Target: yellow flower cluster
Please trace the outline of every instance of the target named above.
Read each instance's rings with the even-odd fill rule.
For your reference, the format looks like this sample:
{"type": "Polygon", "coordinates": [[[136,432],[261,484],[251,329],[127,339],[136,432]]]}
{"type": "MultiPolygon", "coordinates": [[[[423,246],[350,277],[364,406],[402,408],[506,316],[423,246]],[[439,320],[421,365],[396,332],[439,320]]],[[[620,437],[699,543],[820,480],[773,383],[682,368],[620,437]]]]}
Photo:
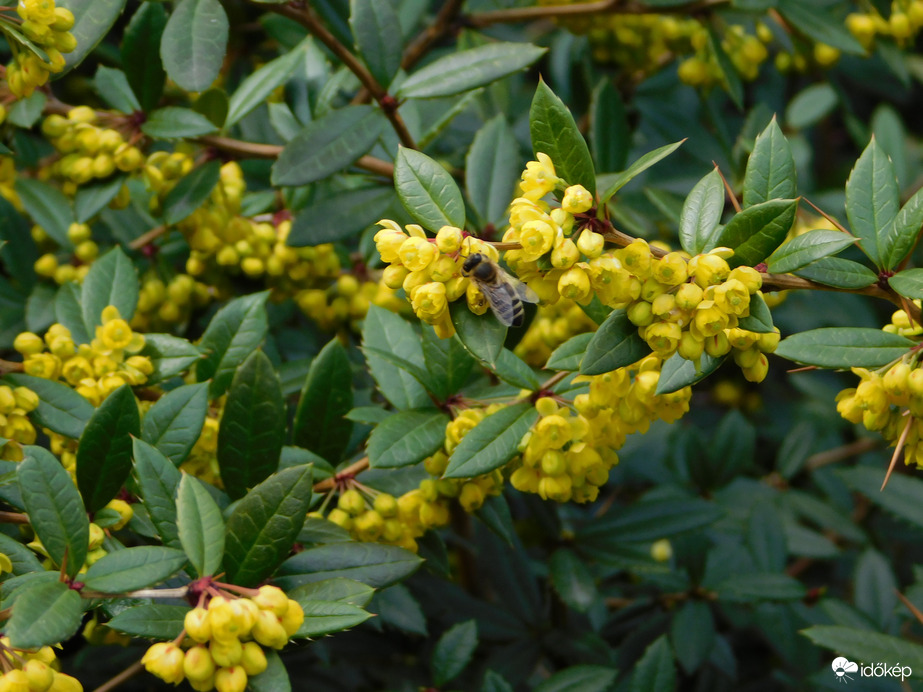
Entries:
{"type": "Polygon", "coordinates": [[[59,665],[52,647],[46,646],[36,650],[25,650],[12,648],[8,637],[1,637],[0,642],[0,650],[5,658],[4,672],[0,678],[0,692],[82,692],[83,688],[79,681],[54,669],[59,665]]]}
{"type": "Polygon", "coordinates": [[[911,45],[914,39],[923,26],[923,0],[892,0],[890,17],[886,18],[879,13],[873,4],[869,4],[869,11],[865,13],[854,13],[849,15],[846,20],[846,27],[861,44],[868,50],[873,49],[876,36],[891,37],[901,46],[911,45]]]}
{"type": "MultiPolygon", "coordinates": [[[[37,275],[49,278],[59,285],[72,281],[81,283],[89,272],[91,264],[99,254],[99,247],[92,239],[92,230],[88,224],[75,222],[70,224],[67,232],[68,238],[74,246],[73,255],[65,262],[59,262],[58,255],[55,251],[46,252],[37,259],[34,264],[34,269],[37,275]]],[[[31,230],[31,235],[39,246],[54,246],[44,229],[35,224],[31,230]]]]}
{"type": "MultiPolygon", "coordinates": [[[[13,157],[0,155],[0,195],[9,202],[19,211],[23,211],[23,206],[15,189],[16,171],[13,157]]],[[[2,123],[2,118],[0,118],[0,123],[2,123]]]]}
{"type": "Polygon", "coordinates": [[[409,224],[403,229],[395,221],[384,219],[378,223],[382,227],[373,238],[383,261],[389,265],[383,272],[382,283],[392,290],[403,288],[409,299],[414,312],[420,319],[432,325],[440,338],[450,338],[455,332],[448,310],[449,303],[466,296],[469,308],[477,314],[483,314],[488,308],[488,303],[479,288],[461,274],[465,258],[474,254],[483,254],[495,262],[500,258],[497,250],[489,244],[464,234],[461,229],[446,225],[438,231],[435,239],[428,238],[423,228],[415,224],[409,224]]]}
{"type": "MultiPolygon", "coordinates": [[[[361,281],[353,274],[340,274],[328,288],[309,288],[298,291],[293,298],[306,316],[317,324],[320,329],[327,332],[336,331],[346,326],[358,331],[358,322],[364,319],[370,305],[376,305],[394,312],[400,312],[407,303],[398,297],[395,290],[374,281],[361,281]]],[[[331,246],[317,246],[316,250],[331,246]]]]}
{"type": "Polygon", "coordinates": [[[207,305],[218,296],[216,289],[183,273],[176,274],[166,283],[153,271],[142,277],[137,308],[131,322],[133,329],[149,332],[171,331],[177,325],[188,321],[193,310],[207,305]]]}
{"type": "MultiPolygon", "coordinates": [[[[67,195],[73,195],[79,186],[97,179],[107,178],[117,171],[129,173],[136,171],[144,164],[144,155],[137,147],[125,141],[123,134],[120,130],[106,124],[116,124],[119,118],[124,120],[124,116],[96,111],[88,106],[79,106],[69,110],[66,117],[55,114],[47,116],[42,124],[42,132],[61,156],[50,165],[40,168],[40,178],[45,179],[56,177],[62,179],[62,191],[67,195]]],[[[128,193],[127,188],[123,188],[122,202],[128,193]]]]}
{"type": "Polygon", "coordinates": [[[563,299],[552,305],[540,306],[535,317],[514,350],[515,354],[534,367],[543,367],[554,350],[574,335],[594,331],[597,325],[574,301],[563,299]]]}
{"type": "MultiPolygon", "coordinates": [[[[369,542],[377,542],[400,546],[413,551],[417,549],[416,541],[401,513],[401,506],[396,498],[389,494],[366,489],[366,496],[357,488],[350,488],[339,495],[337,506],[328,513],[326,519],[349,531],[355,540],[369,542]]],[[[323,513],[310,513],[309,516],[323,518],[323,513]]]]}
{"type": "MultiPolygon", "coordinates": [[[[732,25],[722,38],[721,47],[727,55],[740,77],[749,82],[757,78],[760,66],[768,59],[768,53],[765,43],[772,41],[772,32],[762,24],[756,35],[748,34],[742,25],[732,25]]],[[[700,31],[692,35],[691,42],[694,54],[681,62],[678,67],[678,76],[685,83],[695,87],[709,87],[724,81],[724,72],[711,45],[708,34],[704,26],[700,26],[700,31]]]]}
{"type": "Polygon", "coordinates": [[[23,50],[16,43],[10,42],[14,49],[14,59],[6,68],[6,78],[10,92],[19,97],[29,97],[36,88],[45,84],[48,80],[51,73],[59,73],[65,68],[65,60],[62,54],[71,52],[78,46],[75,37],[70,33],[75,21],[74,15],[66,8],[55,6],[54,0],[18,0],[17,13],[23,21],[19,28],[24,35],[46,54],[48,59],[47,63],[32,52],[23,50]]]}
{"type": "Polygon", "coordinates": [[[19,333],[14,341],[14,348],[24,356],[23,366],[25,374],[52,380],[62,379],[96,407],[113,391],[124,384],[136,386],[144,383],[153,370],[150,359],[136,354],[144,347],[144,335],[134,332],[115,307],[110,305],[102,310],[102,324],[96,327],[95,337],[90,344],[76,344],[67,328],[57,322],[49,328],[44,338],[30,332],[19,333]]]}
{"type": "Polygon", "coordinates": [[[572,415],[568,408],[559,406],[550,396],[537,399],[535,407],[541,417],[520,443],[521,463],[511,474],[510,481],[517,490],[539,494],[542,498],[562,502],[573,500],[577,502],[590,502],[597,498],[599,489],[608,479],[610,469],[619,462],[615,450],[625,439],[613,426],[603,424],[603,419],[598,417],[592,422],[581,414],[572,415]]]}
{"type": "Polygon", "coordinates": [[[18,387],[12,388],[5,385],[0,385],[0,437],[6,438],[7,442],[0,447],[0,459],[12,461],[21,461],[23,457],[22,450],[22,445],[30,445],[34,443],[36,438],[36,431],[28,417],[28,413],[36,409],[39,403],[39,397],[32,391],[25,387],[18,387]]]}
{"type": "Polygon", "coordinates": [[[248,678],[262,673],[267,667],[267,659],[262,646],[281,650],[304,622],[304,613],[301,606],[276,587],[267,585],[255,590],[253,597],[215,596],[209,600],[206,607],[199,606],[186,613],[183,632],[195,643],[185,651],[177,643],[159,642],[151,646],[142,658],[142,663],[149,672],[174,686],[185,679],[196,691],[242,692],[246,689],[248,678]]]}

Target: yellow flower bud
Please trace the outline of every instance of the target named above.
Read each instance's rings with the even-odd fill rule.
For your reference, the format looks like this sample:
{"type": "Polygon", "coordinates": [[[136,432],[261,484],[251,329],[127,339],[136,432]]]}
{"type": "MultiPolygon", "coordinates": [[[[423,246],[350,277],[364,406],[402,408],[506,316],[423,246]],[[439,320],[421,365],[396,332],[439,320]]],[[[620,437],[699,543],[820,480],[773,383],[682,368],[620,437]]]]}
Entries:
{"type": "Polygon", "coordinates": [[[268,663],[265,653],[258,643],[251,641],[243,644],[243,654],[240,665],[242,666],[248,676],[253,676],[258,675],[266,670],[268,663]]]}
{"type": "Polygon", "coordinates": [[[450,226],[444,226],[437,231],[436,240],[436,246],[440,252],[447,254],[452,254],[458,252],[461,247],[463,236],[462,230],[456,227],[450,226]]]}
{"type": "Polygon", "coordinates": [[[217,670],[214,677],[214,683],[215,689],[219,692],[244,692],[247,686],[247,674],[242,666],[236,665],[228,667],[223,667],[217,670]]]}
{"type": "Polygon", "coordinates": [[[593,198],[590,192],[580,184],[567,187],[560,207],[570,214],[582,213],[589,210],[593,205],[593,198]]]}
{"type": "Polygon", "coordinates": [[[172,643],[160,642],[151,646],[143,656],[141,662],[148,671],[168,683],[177,684],[184,679],[184,656],[182,651],[172,643]]]}
{"type": "Polygon", "coordinates": [[[207,647],[202,645],[198,645],[190,648],[185,654],[183,665],[184,674],[190,681],[201,681],[211,679],[216,670],[215,663],[207,647]]]}
{"type": "Polygon", "coordinates": [[[425,269],[436,259],[438,252],[434,244],[423,238],[415,237],[409,237],[401,245],[398,253],[401,263],[413,272],[425,269]]]}

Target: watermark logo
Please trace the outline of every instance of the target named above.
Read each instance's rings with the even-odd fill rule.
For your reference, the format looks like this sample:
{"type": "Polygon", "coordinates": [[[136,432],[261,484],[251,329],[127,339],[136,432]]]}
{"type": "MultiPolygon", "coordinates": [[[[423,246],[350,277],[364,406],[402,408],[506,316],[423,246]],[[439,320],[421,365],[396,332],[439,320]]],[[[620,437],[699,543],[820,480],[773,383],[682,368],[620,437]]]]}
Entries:
{"type": "Polygon", "coordinates": [[[839,657],[833,660],[831,665],[834,672],[837,677],[837,682],[847,683],[855,678],[849,674],[854,674],[858,673],[859,667],[856,663],[848,661],[845,657],[839,657]]]}
{"type": "Polygon", "coordinates": [[[899,663],[892,665],[884,663],[864,664],[859,664],[850,661],[844,657],[838,657],[832,661],[831,667],[836,677],[838,682],[846,683],[853,681],[855,677],[872,678],[891,677],[903,681],[912,675],[912,670],[910,666],[903,666],[899,663]]]}

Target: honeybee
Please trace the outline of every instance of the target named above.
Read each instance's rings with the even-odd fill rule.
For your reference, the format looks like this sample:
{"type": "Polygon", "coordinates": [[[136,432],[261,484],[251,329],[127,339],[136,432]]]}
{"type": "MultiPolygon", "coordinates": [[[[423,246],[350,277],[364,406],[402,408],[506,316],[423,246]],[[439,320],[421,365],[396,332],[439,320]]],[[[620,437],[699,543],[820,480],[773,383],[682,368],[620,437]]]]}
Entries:
{"type": "Polygon", "coordinates": [[[465,259],[462,269],[463,276],[468,277],[484,294],[493,313],[500,322],[506,326],[520,327],[523,322],[524,312],[523,301],[533,303],[539,302],[539,297],[535,292],[523,283],[509,274],[487,256],[476,252],[465,259]]]}

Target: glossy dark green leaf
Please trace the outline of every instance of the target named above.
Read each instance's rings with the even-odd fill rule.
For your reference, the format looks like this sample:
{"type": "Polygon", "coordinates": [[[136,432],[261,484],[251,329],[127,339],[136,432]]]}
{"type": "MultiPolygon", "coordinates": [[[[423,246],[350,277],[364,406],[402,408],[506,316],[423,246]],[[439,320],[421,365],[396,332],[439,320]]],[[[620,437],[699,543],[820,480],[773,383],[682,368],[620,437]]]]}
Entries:
{"type": "Polygon", "coordinates": [[[600,176],[599,183],[604,192],[600,196],[600,203],[604,204],[609,200],[623,187],[642,172],[668,156],[681,146],[686,140],[681,141],[666,145],[647,153],[637,160],[623,172],[600,176]]]}
{"type": "Polygon", "coordinates": [[[279,569],[274,582],[286,591],[297,586],[343,576],[377,588],[382,588],[400,581],[417,570],[424,560],[413,553],[398,547],[383,544],[350,542],[323,545],[303,551],[285,561],[279,569]]]}
{"type": "Polygon", "coordinates": [[[153,446],[177,466],[185,460],[201,433],[208,410],[208,385],[203,383],[180,386],[170,391],[160,398],[144,415],[141,431],[141,439],[153,446]]]}
{"type": "Polygon", "coordinates": [[[182,89],[192,92],[205,91],[218,76],[225,57],[229,25],[226,13],[218,0],[181,0],[174,8],[164,29],[160,45],[160,56],[168,76],[182,89]]]}
{"type": "Polygon", "coordinates": [[[527,401],[505,407],[486,417],[465,435],[450,457],[448,467],[444,474],[445,478],[470,478],[489,472],[506,464],[518,453],[518,446],[522,438],[536,420],[538,415],[533,405],[527,401]]]}
{"type": "Polygon", "coordinates": [[[674,616],[671,623],[670,638],[676,658],[683,669],[687,674],[693,674],[707,659],[715,642],[715,622],[709,605],[702,601],[691,600],[684,604],[674,616]]]}
{"type": "Polygon", "coordinates": [[[547,49],[526,43],[511,43],[498,42],[487,44],[441,57],[410,75],[397,90],[396,96],[400,98],[431,98],[455,95],[493,82],[523,69],[540,58],[547,49]]]}
{"type": "Polygon", "coordinates": [[[60,287],[55,298],[55,311],[56,321],[69,329],[75,344],[89,343],[91,339],[84,324],[81,301],[82,289],[76,282],[68,282],[60,287]]]}
{"type": "Polygon", "coordinates": [[[194,169],[179,181],[167,195],[163,203],[165,223],[169,225],[174,225],[186,218],[202,205],[209,197],[217,184],[220,177],[221,162],[217,160],[212,160],[194,169]]]}
{"type": "Polygon", "coordinates": [[[867,267],[857,262],[836,257],[828,257],[816,261],[794,273],[798,276],[818,283],[838,288],[853,289],[863,288],[871,285],[877,281],[877,275],[867,267]]]}
{"type": "Polygon", "coordinates": [[[760,293],[751,295],[748,315],[738,319],[738,328],[757,333],[770,333],[774,331],[774,324],[770,310],[764,299],[760,293]]]}
{"type": "Polygon", "coordinates": [[[772,200],[751,206],[736,214],[727,224],[714,242],[714,247],[729,247],[736,253],[728,260],[729,266],[755,266],[771,255],[784,241],[794,222],[798,204],[798,200],[772,200]]]}
{"type": "Polygon", "coordinates": [[[352,376],[349,361],[344,348],[338,339],[333,339],[326,345],[312,362],[311,367],[302,389],[292,429],[294,443],[318,454],[332,463],[338,463],[346,448],[354,424],[344,416],[353,408],[352,376]]]}
{"type": "Polygon", "coordinates": [[[9,202],[4,198],[0,197],[0,242],[5,243],[0,251],[0,259],[5,270],[24,287],[29,287],[35,284],[37,278],[33,266],[39,255],[38,247],[31,235],[29,225],[23,215],[9,202]]]}
{"type": "Polygon", "coordinates": [[[856,562],[853,580],[853,602],[858,609],[866,614],[882,629],[889,630],[894,620],[895,609],[898,605],[898,586],[896,577],[888,559],[880,552],[870,547],[863,551],[856,562]]]}
{"type": "Polygon", "coordinates": [[[816,260],[836,254],[857,241],[855,237],[839,231],[819,229],[802,234],[783,244],[771,255],[767,262],[769,271],[773,273],[785,273],[792,272],[805,267],[816,260]]]}
{"type": "Polygon", "coordinates": [[[513,131],[501,113],[490,120],[475,134],[465,160],[465,187],[470,201],[482,224],[501,224],[508,208],[520,173],[519,150],[513,131]]]}
{"type": "Polygon", "coordinates": [[[361,582],[343,577],[335,577],[330,579],[304,584],[294,588],[286,593],[289,597],[301,603],[335,602],[348,604],[361,608],[367,605],[375,593],[375,589],[361,582]]]}
{"type": "MultiPolygon", "coordinates": [[[[17,100],[10,106],[7,114],[6,121],[18,127],[25,129],[30,129],[36,124],[41,116],[47,101],[46,95],[42,92],[36,91],[30,96],[17,100]]],[[[9,29],[11,24],[5,24],[4,28],[9,29]]]]}
{"type": "Polygon", "coordinates": [[[587,564],[583,561],[571,550],[564,548],[556,550],[552,555],[549,564],[551,581],[556,591],[566,605],[578,612],[586,612],[598,597],[598,593],[594,578],[587,564]]]}
{"type": "Polygon", "coordinates": [[[266,102],[268,97],[276,88],[285,83],[292,74],[305,59],[305,43],[260,67],[240,83],[230,97],[224,127],[228,128],[234,125],[258,106],[266,102]]]}
{"type": "Polygon", "coordinates": [[[593,337],[593,333],[584,333],[572,337],[555,349],[550,356],[544,368],[550,370],[575,371],[580,370],[580,365],[589,344],[593,337]]]}
{"type": "Polygon", "coordinates": [[[118,18],[126,4],[126,0],[62,0],[57,4],[68,9],[74,14],[75,22],[70,32],[76,40],[77,46],[73,51],[64,55],[67,70],[73,69],[84,60],[108,32],[118,18]]]}
{"type": "Polygon", "coordinates": [[[35,333],[43,333],[55,320],[55,301],[57,290],[46,284],[35,284],[32,289],[25,303],[25,317],[28,330],[35,333]]]}
{"type": "Polygon", "coordinates": [[[774,199],[793,199],[797,192],[796,171],[790,145],[781,130],[774,116],[769,124],[757,138],[747,164],[743,189],[743,206],[747,207],[774,199]]]}
{"type": "Polygon", "coordinates": [[[145,346],[140,354],[150,359],[154,369],[146,383],[150,385],[168,379],[185,371],[198,361],[202,360],[204,356],[203,352],[195,345],[184,339],[166,334],[145,334],[145,346]]]}
{"type": "Polygon", "coordinates": [[[585,375],[594,375],[606,373],[634,363],[650,353],[650,349],[638,333],[637,327],[629,321],[625,310],[614,310],[594,334],[588,345],[580,366],[580,374],[585,375]]]}
{"type": "Polygon", "coordinates": [[[292,638],[315,638],[354,627],[369,619],[373,615],[359,607],[350,603],[310,600],[296,597],[289,595],[301,605],[305,615],[305,622],[292,638]]]}
{"type": "Polygon", "coordinates": [[[409,410],[394,414],[375,427],[368,441],[368,450],[370,466],[374,468],[393,468],[417,464],[441,448],[445,440],[445,429],[449,419],[443,412],[430,410],[409,410]]]}
{"type": "Polygon", "coordinates": [[[294,247],[313,246],[326,243],[343,241],[359,233],[379,220],[395,197],[394,189],[380,186],[353,189],[329,195],[306,207],[299,212],[293,221],[287,244],[294,247]]]}
{"type": "MultiPolygon", "coordinates": [[[[425,361],[419,338],[411,325],[403,318],[386,309],[371,305],[363,325],[363,344],[377,350],[365,350],[366,360],[371,374],[385,398],[400,410],[425,407],[432,404],[429,396],[418,378],[422,376],[422,381],[432,384],[430,376],[417,372],[425,361]],[[398,361],[384,357],[385,352],[397,356],[398,361]],[[379,351],[384,355],[377,355],[379,351]]],[[[433,331],[428,326],[423,330],[433,331]]]]}
{"type": "Polygon", "coordinates": [[[127,114],[140,110],[141,106],[130,86],[123,71],[100,65],[97,70],[94,80],[94,85],[101,98],[110,106],[119,112],[127,114]]]}
{"type": "Polygon", "coordinates": [[[437,642],[433,651],[431,662],[434,683],[438,687],[442,687],[462,673],[472,658],[478,643],[477,622],[472,619],[457,624],[448,629],[437,642]]]}
{"type": "Polygon", "coordinates": [[[916,192],[902,207],[891,224],[879,233],[879,245],[883,267],[889,270],[896,268],[904,259],[913,248],[923,225],[923,189],[916,192]]]}
{"type": "Polygon", "coordinates": [[[610,513],[589,522],[577,531],[576,540],[578,545],[585,543],[594,543],[601,540],[610,540],[614,537],[621,542],[643,542],[652,541],[699,529],[715,522],[724,516],[725,512],[714,503],[692,498],[688,499],[673,498],[642,501],[621,509],[616,513],[610,513]]]}
{"type": "Polygon", "coordinates": [[[183,551],[167,547],[157,546],[137,546],[109,553],[90,566],[82,579],[88,589],[109,593],[117,593],[130,591],[147,587],[165,580],[180,570],[186,562],[186,556],[183,551]]]}
{"type": "Polygon", "coordinates": [[[568,667],[554,674],[534,687],[534,692],[604,692],[610,689],[618,671],[609,667],[598,665],[581,664],[568,667]]]}
{"type": "Polygon", "coordinates": [[[711,51],[720,70],[724,87],[738,109],[743,109],[743,86],[740,76],[736,67],[722,45],[723,37],[711,23],[707,27],[711,51]]]}
{"type": "Polygon", "coordinates": [[[476,315],[469,310],[465,301],[457,301],[450,304],[450,315],[458,338],[463,345],[475,358],[484,362],[491,367],[495,367],[502,351],[507,332],[507,328],[491,313],[476,315]]]}
{"type": "Polygon", "coordinates": [[[139,296],[139,282],[137,273],[131,261],[118,245],[93,263],[83,283],[81,298],[83,319],[88,335],[95,336],[95,328],[103,322],[101,316],[105,307],[112,305],[117,308],[122,319],[128,321],[133,317],[139,296]]]}
{"type": "Polygon", "coordinates": [[[630,146],[630,131],[627,110],[620,93],[609,79],[601,79],[594,89],[591,99],[589,139],[593,156],[597,169],[601,171],[619,171],[625,166],[630,146]]]}
{"type": "Polygon", "coordinates": [[[225,524],[219,508],[201,482],[184,472],[177,491],[177,526],[179,538],[186,555],[198,576],[210,576],[216,574],[221,565],[225,547],[225,524]]]}
{"type": "Polygon", "coordinates": [[[74,198],[75,217],[78,223],[85,223],[91,219],[112,201],[125,183],[127,176],[117,175],[106,180],[96,183],[81,186],[74,198]]]}
{"type": "Polygon", "coordinates": [[[888,279],[889,285],[898,293],[908,298],[915,299],[923,298],[923,268],[915,268],[899,272],[888,279]]]}
{"type": "Polygon", "coordinates": [[[458,339],[440,339],[433,329],[424,329],[422,336],[422,345],[425,369],[428,375],[429,384],[434,388],[434,394],[443,399],[458,391],[467,381],[475,365],[475,360],[465,348],[458,339]]]}
{"type": "Polygon", "coordinates": [[[715,589],[720,601],[737,602],[745,602],[771,600],[798,600],[804,598],[806,591],[804,586],[798,580],[783,573],[754,573],[750,574],[737,574],[718,585],[715,589]]]}
{"type": "Polygon", "coordinates": [[[700,382],[718,369],[726,357],[713,357],[703,353],[697,368],[694,362],[682,358],[679,354],[675,354],[665,361],[661,369],[661,373],[655,393],[659,395],[671,393],[700,382]]]}
{"type": "Polygon", "coordinates": [[[715,169],[697,183],[687,197],[683,205],[680,219],[679,232],[680,243],[684,250],[693,255],[701,253],[709,244],[718,227],[724,207],[725,189],[719,171],[715,169]]]}
{"type": "Polygon", "coordinates": [[[192,108],[197,112],[205,116],[214,126],[219,128],[224,127],[229,107],[229,100],[227,94],[223,88],[217,86],[209,89],[201,93],[192,105],[192,108]]]}
{"type": "Polygon", "coordinates": [[[910,476],[895,474],[889,479],[885,491],[880,491],[885,475],[885,468],[861,467],[838,470],[837,475],[845,481],[849,488],[862,494],[874,504],[895,517],[916,527],[923,527],[923,506],[919,501],[919,493],[923,491],[923,480],[910,476]]]}
{"type": "Polygon", "coordinates": [[[391,0],[350,0],[350,17],[349,21],[358,51],[373,76],[386,89],[400,68],[402,56],[401,27],[396,3],[391,0]]]}
{"type": "Polygon", "coordinates": [[[135,439],[133,443],[133,453],[134,467],[140,493],[153,524],[165,545],[174,548],[181,548],[177,526],[176,494],[181,480],[181,473],[171,461],[155,448],[143,440],[135,439]]]}
{"type": "Polygon", "coordinates": [[[248,689],[252,692],[291,692],[291,681],[286,666],[276,651],[266,651],[267,667],[262,673],[248,678],[248,689]]]}
{"type": "Polygon", "coordinates": [[[192,138],[216,132],[218,128],[205,116],[191,109],[173,106],[169,106],[152,112],[141,128],[144,133],[153,139],[173,139],[192,138]]]}
{"type": "Polygon", "coordinates": [[[788,127],[798,130],[813,126],[831,114],[839,102],[840,96],[830,83],[823,82],[817,84],[813,84],[803,89],[790,100],[786,108],[785,117],[788,127]]]}
{"type": "Polygon", "coordinates": [[[39,406],[29,415],[36,424],[73,439],[79,439],[94,412],[92,404],[70,387],[60,382],[17,373],[10,373],[3,378],[15,386],[26,386],[39,396],[39,406]]]}
{"type": "Polygon", "coordinates": [[[77,630],[83,618],[83,600],[78,592],[70,588],[68,584],[60,581],[53,581],[24,588],[22,592],[17,595],[5,633],[10,639],[10,645],[19,649],[35,649],[68,640],[77,630]]]}
{"type": "Polygon", "coordinates": [[[184,605],[169,605],[153,603],[129,607],[116,614],[107,624],[112,629],[135,637],[152,638],[163,640],[173,640],[183,631],[185,614],[189,612],[189,607],[184,605]]]}
{"type": "Polygon", "coordinates": [[[271,575],[288,555],[304,523],[306,513],[311,503],[312,487],[312,466],[307,465],[288,468],[271,476],[255,487],[236,505],[228,520],[226,547],[224,562],[227,577],[232,583],[248,586],[256,585],[271,575]]]}
{"type": "Polygon", "coordinates": [[[421,152],[400,146],[395,162],[394,182],[398,197],[409,214],[424,227],[432,231],[438,231],[443,225],[465,228],[465,209],[460,190],[449,172],[437,162],[421,152]]]}
{"type": "Polygon", "coordinates": [[[596,181],[595,170],[588,146],[579,130],[569,109],[544,81],[540,81],[533,98],[529,117],[532,146],[534,154],[543,153],[550,157],[554,165],[556,174],[570,185],[581,185],[594,195],[596,191],[596,181]]]}
{"type": "Polygon", "coordinates": [[[904,638],[887,635],[863,629],[829,625],[815,625],[800,632],[821,648],[829,649],[839,655],[847,656],[850,660],[863,661],[888,662],[889,666],[898,663],[911,669],[909,676],[917,678],[923,677],[923,647],[904,638]]]}
{"type": "Polygon", "coordinates": [[[332,111],[308,125],[285,146],[272,168],[272,181],[275,186],[297,186],[320,180],[351,165],[371,148],[382,132],[385,122],[383,115],[372,107],[365,105],[355,105],[332,111]]]}
{"type": "Polygon", "coordinates": [[[70,201],[57,189],[44,182],[36,179],[17,176],[15,182],[15,189],[23,206],[35,222],[54,240],[63,248],[69,249],[73,247],[67,236],[67,230],[74,221],[74,216],[70,201]]]}
{"type": "Polygon", "coordinates": [[[67,562],[67,575],[74,576],[81,569],[86,558],[89,535],[89,524],[84,504],[69,475],[57,458],[43,448],[27,445],[24,449],[24,460],[18,465],[17,476],[22,499],[34,530],[54,563],[60,566],[67,562]]]}
{"type": "Polygon", "coordinates": [[[146,113],[153,110],[160,100],[163,90],[166,77],[159,49],[162,35],[167,22],[167,16],[162,3],[143,3],[135,13],[125,29],[121,47],[122,65],[129,83],[146,113]]]}
{"type": "Polygon", "coordinates": [[[852,233],[860,238],[860,247],[876,265],[881,266],[883,258],[879,235],[887,233],[899,211],[899,191],[894,169],[889,157],[873,138],[856,163],[846,183],[846,210],[852,233]]]}
{"type": "Polygon", "coordinates": [[[816,42],[826,44],[847,53],[860,56],[865,54],[865,50],[846,28],[840,19],[828,11],[821,7],[795,0],[778,0],[778,8],[783,17],[797,30],[816,42]]]}
{"type": "Polygon", "coordinates": [[[76,482],[89,512],[95,512],[101,509],[117,495],[131,471],[132,437],[140,436],[140,417],[136,401],[130,386],[124,385],[117,389],[102,402],[89,420],[81,437],[76,457],[76,482]]]}
{"type": "Polygon", "coordinates": [[[262,351],[256,350],[237,369],[231,384],[220,423],[217,446],[217,457],[224,488],[232,498],[239,498],[277,469],[284,437],[286,410],[279,379],[268,357],[262,351]]]}
{"type": "Polygon", "coordinates": [[[211,379],[210,396],[214,398],[223,394],[230,384],[236,369],[264,339],[268,326],[265,303],[268,296],[268,291],[247,295],[231,300],[214,315],[199,343],[198,348],[207,354],[204,359],[199,360],[196,369],[197,381],[211,379]]]}
{"type": "Polygon", "coordinates": [[[535,390],[539,389],[541,382],[532,369],[510,349],[503,348],[500,353],[493,368],[494,374],[505,382],[522,389],[535,390]]]}
{"type": "Polygon", "coordinates": [[[801,332],[788,337],[781,341],[775,353],[779,356],[802,364],[830,368],[840,368],[863,367],[874,368],[881,367],[900,357],[916,344],[914,342],[897,334],[893,334],[870,328],[850,328],[823,328],[801,332]]]}
{"type": "Polygon", "coordinates": [[[650,645],[636,665],[629,690],[633,692],[671,692],[676,689],[676,670],[670,645],[666,635],[662,635],[650,645]]]}

